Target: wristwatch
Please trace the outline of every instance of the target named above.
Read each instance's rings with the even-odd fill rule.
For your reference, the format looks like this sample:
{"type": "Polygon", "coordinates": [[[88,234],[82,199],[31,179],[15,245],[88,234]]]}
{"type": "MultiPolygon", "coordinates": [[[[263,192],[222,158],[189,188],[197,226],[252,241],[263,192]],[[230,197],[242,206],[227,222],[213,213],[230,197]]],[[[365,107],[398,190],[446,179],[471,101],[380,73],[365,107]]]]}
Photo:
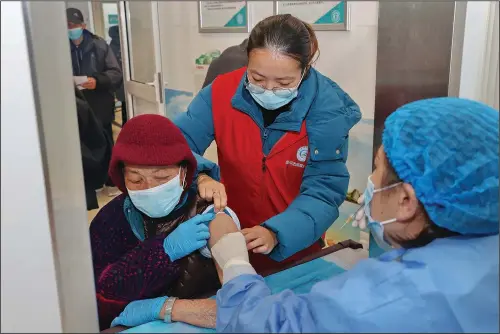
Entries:
{"type": "Polygon", "coordinates": [[[166,300],[165,305],[164,322],[167,323],[172,323],[172,318],[171,320],[173,307],[175,302],[178,298],[174,297],[170,297],[166,300]]]}

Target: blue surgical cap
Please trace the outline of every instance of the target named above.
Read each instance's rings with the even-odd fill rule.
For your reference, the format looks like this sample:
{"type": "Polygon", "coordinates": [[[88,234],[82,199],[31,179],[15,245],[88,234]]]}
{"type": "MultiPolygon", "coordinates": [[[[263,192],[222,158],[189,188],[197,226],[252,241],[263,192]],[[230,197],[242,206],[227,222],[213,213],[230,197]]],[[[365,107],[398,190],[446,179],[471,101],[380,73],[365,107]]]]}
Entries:
{"type": "Polygon", "coordinates": [[[498,234],[499,228],[498,200],[499,196],[499,112],[479,102],[464,99],[447,97],[422,100],[404,105],[386,119],[382,142],[389,161],[401,180],[412,185],[419,200],[434,223],[439,226],[464,235],[479,235],[498,234]]]}

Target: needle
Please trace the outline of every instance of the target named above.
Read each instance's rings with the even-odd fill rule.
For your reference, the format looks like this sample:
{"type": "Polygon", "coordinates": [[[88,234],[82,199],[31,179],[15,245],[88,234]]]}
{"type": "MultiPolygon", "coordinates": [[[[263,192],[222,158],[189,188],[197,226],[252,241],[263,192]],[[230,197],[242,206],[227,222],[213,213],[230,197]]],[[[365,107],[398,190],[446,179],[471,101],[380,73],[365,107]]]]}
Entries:
{"type": "Polygon", "coordinates": [[[354,220],[354,218],[363,207],[364,209],[364,205],[362,205],[356,210],[355,214],[354,212],[351,216],[350,215],[344,224],[342,225],[341,229],[343,229],[346,225],[354,220]]]}

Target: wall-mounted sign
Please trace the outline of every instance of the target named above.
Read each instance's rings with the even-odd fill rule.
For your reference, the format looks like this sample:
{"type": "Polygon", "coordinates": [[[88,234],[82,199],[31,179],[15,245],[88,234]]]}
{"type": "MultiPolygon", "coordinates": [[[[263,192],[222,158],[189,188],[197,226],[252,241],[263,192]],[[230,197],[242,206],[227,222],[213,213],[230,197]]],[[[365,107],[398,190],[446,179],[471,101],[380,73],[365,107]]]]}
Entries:
{"type": "Polygon", "coordinates": [[[198,10],[199,16],[199,32],[207,32],[212,33],[217,32],[221,32],[225,33],[230,32],[248,32],[248,22],[247,1],[199,1],[199,6],[198,10]]]}
{"type": "Polygon", "coordinates": [[[275,14],[290,14],[310,24],[316,30],[348,30],[348,7],[345,1],[275,1],[275,14]]]}
{"type": "Polygon", "coordinates": [[[117,25],[119,23],[118,20],[118,14],[108,14],[108,24],[111,25],[117,25]]]}

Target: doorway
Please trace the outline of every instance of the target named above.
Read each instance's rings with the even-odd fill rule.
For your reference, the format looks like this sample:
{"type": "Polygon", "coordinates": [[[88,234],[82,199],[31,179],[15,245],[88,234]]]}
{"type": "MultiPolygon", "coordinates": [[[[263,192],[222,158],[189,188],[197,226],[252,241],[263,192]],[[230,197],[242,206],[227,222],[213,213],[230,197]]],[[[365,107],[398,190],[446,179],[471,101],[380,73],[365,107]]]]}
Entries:
{"type": "MultiPolygon", "coordinates": [[[[120,1],[83,2],[66,1],[66,8],[76,8],[82,13],[88,30],[105,40],[117,59],[123,73],[123,84],[114,92],[115,100],[112,128],[113,142],[116,142],[119,132],[128,119],[136,115],[156,113],[164,114],[162,71],[158,16],[158,2],[154,1],[142,2],[120,1]]],[[[89,224],[100,209],[120,193],[117,189],[109,186],[105,186],[96,190],[98,207],[88,211],[88,218],[89,224]]]]}
{"type": "Polygon", "coordinates": [[[70,48],[74,81],[76,85],[75,94],[77,105],[83,166],[88,217],[89,224],[100,209],[115,197],[121,193],[106,177],[112,146],[117,139],[118,135],[128,118],[127,106],[123,81],[123,67],[118,5],[116,1],[107,1],[103,2],[66,2],[64,7],[67,11],[68,29],[80,29],[79,37],[74,38],[70,36],[70,48]],[[88,87],[84,84],[93,79],[96,85],[88,87]],[[95,119],[95,122],[88,122],[87,119],[95,119]],[[101,132],[98,127],[103,127],[101,132]]]}
{"type": "Polygon", "coordinates": [[[161,56],[159,21],[158,12],[158,1],[153,1],[145,2],[119,1],[120,23],[123,39],[122,52],[124,56],[123,63],[129,65],[124,67],[124,80],[127,96],[127,101],[130,106],[130,111],[133,116],[144,114],[164,114],[163,82],[161,56]]]}

